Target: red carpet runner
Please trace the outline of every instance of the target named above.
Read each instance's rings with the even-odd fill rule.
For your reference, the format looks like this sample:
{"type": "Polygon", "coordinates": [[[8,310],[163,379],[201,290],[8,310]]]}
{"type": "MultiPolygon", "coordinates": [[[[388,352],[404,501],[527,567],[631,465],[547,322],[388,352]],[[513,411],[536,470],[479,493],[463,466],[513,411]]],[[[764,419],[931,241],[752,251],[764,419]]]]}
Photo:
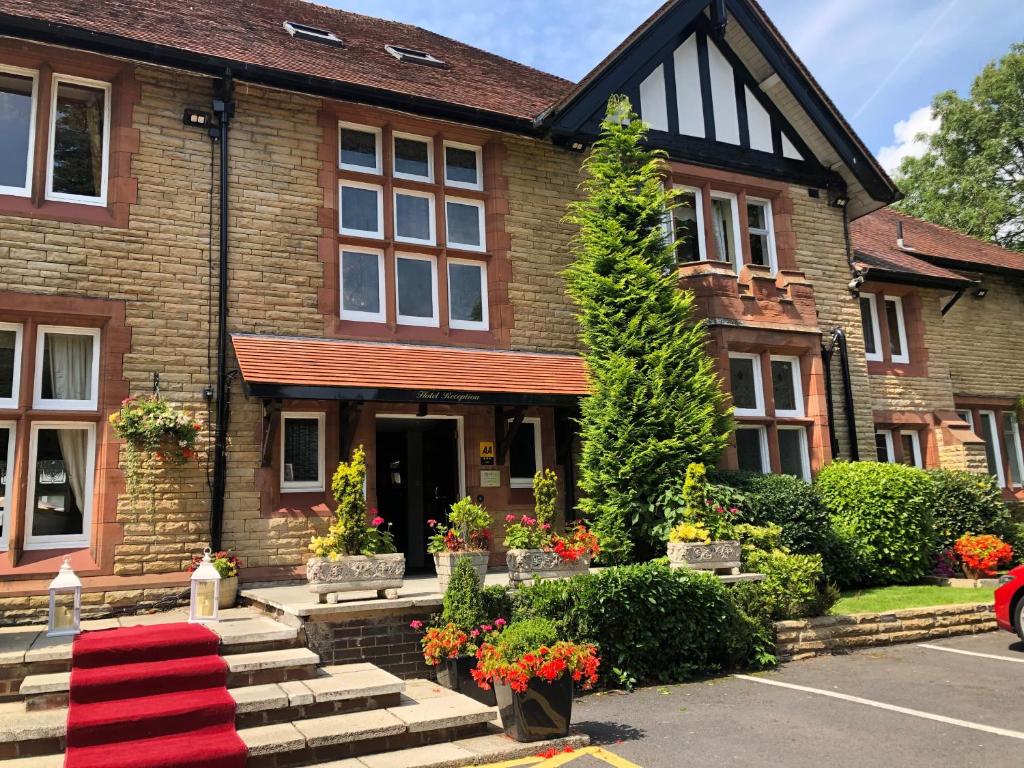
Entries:
{"type": "Polygon", "coordinates": [[[218,636],[201,625],[178,623],[85,632],[74,640],[69,703],[65,768],[245,768],[247,750],[234,728],[235,703],[226,688],[227,665],[218,654],[218,636]]]}

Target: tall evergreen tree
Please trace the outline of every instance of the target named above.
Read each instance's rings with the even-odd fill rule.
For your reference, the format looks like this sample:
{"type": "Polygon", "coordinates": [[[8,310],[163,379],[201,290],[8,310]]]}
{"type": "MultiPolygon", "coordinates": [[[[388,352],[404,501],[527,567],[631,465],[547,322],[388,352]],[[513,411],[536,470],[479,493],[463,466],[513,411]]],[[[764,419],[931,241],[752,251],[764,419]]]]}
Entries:
{"type": "Polygon", "coordinates": [[[615,563],[643,557],[662,546],[651,533],[662,514],[654,502],[673,479],[682,477],[689,462],[715,463],[727,444],[732,425],[715,365],[706,350],[707,334],[703,322],[695,319],[693,295],[679,287],[674,250],[664,228],[666,214],[675,206],[677,193],[664,187],[662,153],[644,148],[647,129],[623,96],[610,99],[600,136],[585,162],[584,199],[570,204],[566,220],[579,228],[574,240],[574,261],[566,271],[568,293],[576,304],[581,336],[592,381],[592,393],[582,403],[580,484],[584,494],[579,509],[593,524],[602,542],[602,561],[615,563]]]}

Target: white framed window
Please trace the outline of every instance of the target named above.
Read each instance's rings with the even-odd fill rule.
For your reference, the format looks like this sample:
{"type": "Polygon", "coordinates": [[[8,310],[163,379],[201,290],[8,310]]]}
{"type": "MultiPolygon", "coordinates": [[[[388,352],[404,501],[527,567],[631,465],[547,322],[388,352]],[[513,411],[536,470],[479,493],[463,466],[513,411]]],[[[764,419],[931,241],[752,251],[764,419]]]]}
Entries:
{"type": "Polygon", "coordinates": [[[24,549],[31,550],[80,547],[89,546],[92,514],[96,443],[96,423],[61,422],[35,422],[31,424],[28,465],[29,469],[24,549]]]}
{"type": "Polygon", "coordinates": [[[1009,487],[1019,487],[1024,486],[1024,454],[1022,450],[1020,428],[1017,416],[1013,411],[1003,411],[1003,439],[1006,446],[1009,469],[1009,487]]]}
{"type": "Polygon", "coordinates": [[[394,229],[396,242],[433,245],[436,243],[434,197],[433,193],[404,189],[394,189],[394,229]]]}
{"type": "Polygon", "coordinates": [[[915,430],[901,430],[899,434],[900,438],[903,455],[903,463],[909,466],[923,468],[923,459],[919,432],[915,430]]]}
{"type": "Polygon", "coordinates": [[[482,147],[474,145],[445,141],[443,145],[444,151],[444,181],[446,186],[451,187],[479,190],[483,190],[483,178],[482,147]]]}
{"type": "Polygon", "coordinates": [[[38,107],[38,71],[6,66],[0,66],[0,147],[4,148],[0,166],[0,194],[26,197],[31,194],[31,186],[34,154],[35,120],[38,107]]]}
{"type": "Polygon", "coordinates": [[[16,423],[12,421],[0,422],[0,551],[6,551],[8,544],[10,519],[12,478],[15,461],[16,431],[16,423]]]}
{"type": "Polygon", "coordinates": [[[420,64],[437,67],[446,67],[445,62],[426,52],[401,46],[390,44],[384,46],[386,51],[400,61],[420,64]]]}
{"type": "Polygon", "coordinates": [[[489,326],[487,280],[487,267],[486,262],[447,258],[449,323],[450,328],[473,330],[487,330],[489,326]]]}
{"type": "Polygon", "coordinates": [[[737,452],[738,470],[766,474],[770,472],[770,463],[767,438],[767,431],[764,426],[746,425],[741,425],[736,428],[735,435],[735,443],[737,452]]]}
{"type": "Polygon", "coordinates": [[[774,400],[775,415],[781,417],[803,417],[805,413],[803,398],[800,362],[799,358],[795,356],[772,355],[770,359],[774,400]]]}
{"type": "Polygon", "coordinates": [[[532,488],[534,476],[543,466],[542,460],[541,425],[539,417],[525,417],[510,444],[508,454],[508,458],[511,488],[532,488]]]}
{"type": "Polygon", "coordinates": [[[344,42],[331,31],[294,22],[286,21],[283,24],[284,29],[292,36],[298,38],[322,43],[336,47],[342,47],[344,42]]]}
{"type": "Polygon", "coordinates": [[[281,474],[280,489],[284,492],[315,492],[324,490],[325,466],[325,414],[321,412],[282,412],[281,417],[281,474]]]}
{"type": "Polygon", "coordinates": [[[732,394],[734,413],[739,416],[765,416],[764,394],[761,371],[760,355],[753,353],[743,353],[735,352],[729,354],[730,380],[730,390],[732,394]]]}
{"type": "Polygon", "coordinates": [[[773,275],[778,270],[771,201],[766,199],[746,198],[748,225],[748,237],[752,264],[769,267],[773,275]]]}
{"type": "Polygon", "coordinates": [[[972,431],[975,431],[975,426],[972,411],[968,409],[958,409],[956,412],[959,417],[968,424],[972,431]]]}
{"type": "Polygon", "coordinates": [[[891,463],[895,462],[894,444],[892,430],[876,430],[875,435],[876,456],[878,462],[885,463],[891,463]]]}
{"type": "Polygon", "coordinates": [[[109,154],[111,103],[111,83],[56,74],[52,81],[45,199],[91,205],[106,205],[109,168],[109,154]]]}
{"type": "Polygon", "coordinates": [[[348,320],[385,323],[385,289],[384,254],[382,250],[347,246],[342,246],[340,250],[340,318],[348,320]]]}
{"type": "Polygon", "coordinates": [[[403,133],[395,132],[392,134],[393,150],[393,174],[395,178],[419,181],[432,182],[434,177],[433,170],[433,142],[432,138],[403,133]]]}
{"type": "Polygon", "coordinates": [[[11,409],[19,407],[22,355],[23,325],[15,323],[0,323],[0,409],[11,409]]]}
{"type": "Polygon", "coordinates": [[[1002,459],[1002,453],[999,434],[999,428],[995,412],[991,410],[983,410],[979,412],[980,422],[980,431],[975,430],[985,443],[987,466],[990,474],[995,477],[1002,488],[1007,486],[1002,459]]]}
{"type": "Polygon", "coordinates": [[[668,222],[670,238],[675,245],[677,263],[686,263],[707,260],[707,250],[705,240],[703,213],[702,194],[700,189],[691,187],[678,187],[680,191],[676,199],[677,205],[672,211],[668,222]]]}
{"type": "Polygon", "coordinates": [[[880,333],[878,322],[877,301],[875,294],[861,294],[859,300],[866,360],[871,361],[882,361],[883,357],[880,333]]]}
{"type": "Polygon", "coordinates": [[[57,326],[38,326],[37,333],[34,384],[34,408],[42,410],[96,410],[98,399],[100,356],[100,329],[94,328],[57,326]]]}
{"type": "Polygon", "coordinates": [[[909,363],[910,359],[904,317],[902,298],[894,296],[884,296],[885,316],[889,337],[889,347],[892,363],[909,363]]]}
{"type": "Polygon", "coordinates": [[[809,482],[811,478],[809,450],[807,432],[805,426],[777,426],[778,435],[780,467],[782,473],[795,476],[809,482]]]}
{"type": "Polygon", "coordinates": [[[739,246],[741,238],[737,196],[731,193],[711,191],[711,209],[715,256],[716,260],[731,262],[738,273],[742,265],[739,246]]]}
{"type": "Polygon", "coordinates": [[[339,230],[342,235],[383,239],[383,189],[380,185],[344,180],[339,182],[339,230]]]}
{"type": "Polygon", "coordinates": [[[339,122],[339,168],[346,170],[367,173],[382,174],[381,149],[381,142],[382,132],[380,128],[345,122],[339,122]]]}
{"type": "Polygon", "coordinates": [[[484,252],[486,248],[485,219],[485,206],[483,201],[451,197],[446,197],[445,202],[446,212],[446,241],[448,246],[459,249],[484,252]]]}
{"type": "Polygon", "coordinates": [[[437,262],[433,256],[403,253],[395,255],[397,323],[407,325],[436,327],[439,325],[437,297],[438,293],[437,262]]]}

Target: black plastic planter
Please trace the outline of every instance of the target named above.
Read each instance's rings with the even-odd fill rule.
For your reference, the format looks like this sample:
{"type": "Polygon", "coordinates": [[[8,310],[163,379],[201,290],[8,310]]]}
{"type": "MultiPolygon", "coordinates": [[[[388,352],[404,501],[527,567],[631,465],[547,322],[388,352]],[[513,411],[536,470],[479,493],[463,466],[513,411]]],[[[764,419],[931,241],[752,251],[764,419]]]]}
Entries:
{"type": "Polygon", "coordinates": [[[519,694],[504,684],[496,682],[494,688],[504,730],[507,735],[519,742],[531,742],[567,736],[571,719],[573,695],[573,682],[571,676],[566,675],[551,684],[536,678],[531,679],[525,692],[519,694]]]}
{"type": "Polygon", "coordinates": [[[484,690],[480,688],[471,676],[471,671],[476,665],[476,658],[463,656],[455,659],[444,659],[436,669],[437,680],[440,685],[467,696],[487,706],[496,707],[496,699],[494,690],[484,690]]]}

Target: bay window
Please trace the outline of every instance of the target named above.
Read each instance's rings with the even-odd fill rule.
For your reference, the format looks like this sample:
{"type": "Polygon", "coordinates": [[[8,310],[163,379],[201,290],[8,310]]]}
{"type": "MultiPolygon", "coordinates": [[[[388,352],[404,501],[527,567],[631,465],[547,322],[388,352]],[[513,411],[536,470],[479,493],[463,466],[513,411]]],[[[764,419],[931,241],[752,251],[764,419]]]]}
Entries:
{"type": "Polygon", "coordinates": [[[282,492],[316,492],[323,491],[325,486],[325,438],[324,433],[325,413],[286,412],[281,414],[281,470],[280,487],[282,492]]]}
{"type": "Polygon", "coordinates": [[[4,146],[4,151],[0,156],[0,194],[28,197],[31,193],[32,165],[34,148],[36,107],[38,96],[38,73],[32,70],[10,67],[0,67],[0,146],[4,146]]]}
{"type": "Polygon", "coordinates": [[[765,412],[763,389],[761,378],[761,369],[760,356],[756,354],[744,353],[730,353],[729,357],[730,375],[730,388],[733,400],[734,413],[739,416],[763,416],[765,412]]]}
{"type": "Polygon", "coordinates": [[[876,430],[875,435],[876,457],[878,462],[885,463],[891,463],[895,462],[895,455],[892,432],[891,430],[876,430]]]}
{"type": "Polygon", "coordinates": [[[671,225],[677,262],[682,263],[694,262],[708,259],[704,238],[703,213],[701,190],[692,188],[683,188],[677,199],[677,206],[673,209],[671,225]]]}
{"type": "Polygon", "coordinates": [[[740,227],[736,195],[726,193],[712,192],[711,200],[712,229],[716,254],[718,261],[726,261],[734,265],[738,271],[741,265],[741,261],[739,257],[740,227]]]}
{"type": "Polygon", "coordinates": [[[773,275],[777,270],[775,242],[771,202],[766,200],[747,198],[748,239],[750,250],[750,262],[756,265],[769,267],[773,275]]]}
{"type": "Polygon", "coordinates": [[[787,416],[800,417],[804,416],[804,411],[799,358],[792,356],[774,356],[770,358],[775,409],[776,416],[787,416]]]}

